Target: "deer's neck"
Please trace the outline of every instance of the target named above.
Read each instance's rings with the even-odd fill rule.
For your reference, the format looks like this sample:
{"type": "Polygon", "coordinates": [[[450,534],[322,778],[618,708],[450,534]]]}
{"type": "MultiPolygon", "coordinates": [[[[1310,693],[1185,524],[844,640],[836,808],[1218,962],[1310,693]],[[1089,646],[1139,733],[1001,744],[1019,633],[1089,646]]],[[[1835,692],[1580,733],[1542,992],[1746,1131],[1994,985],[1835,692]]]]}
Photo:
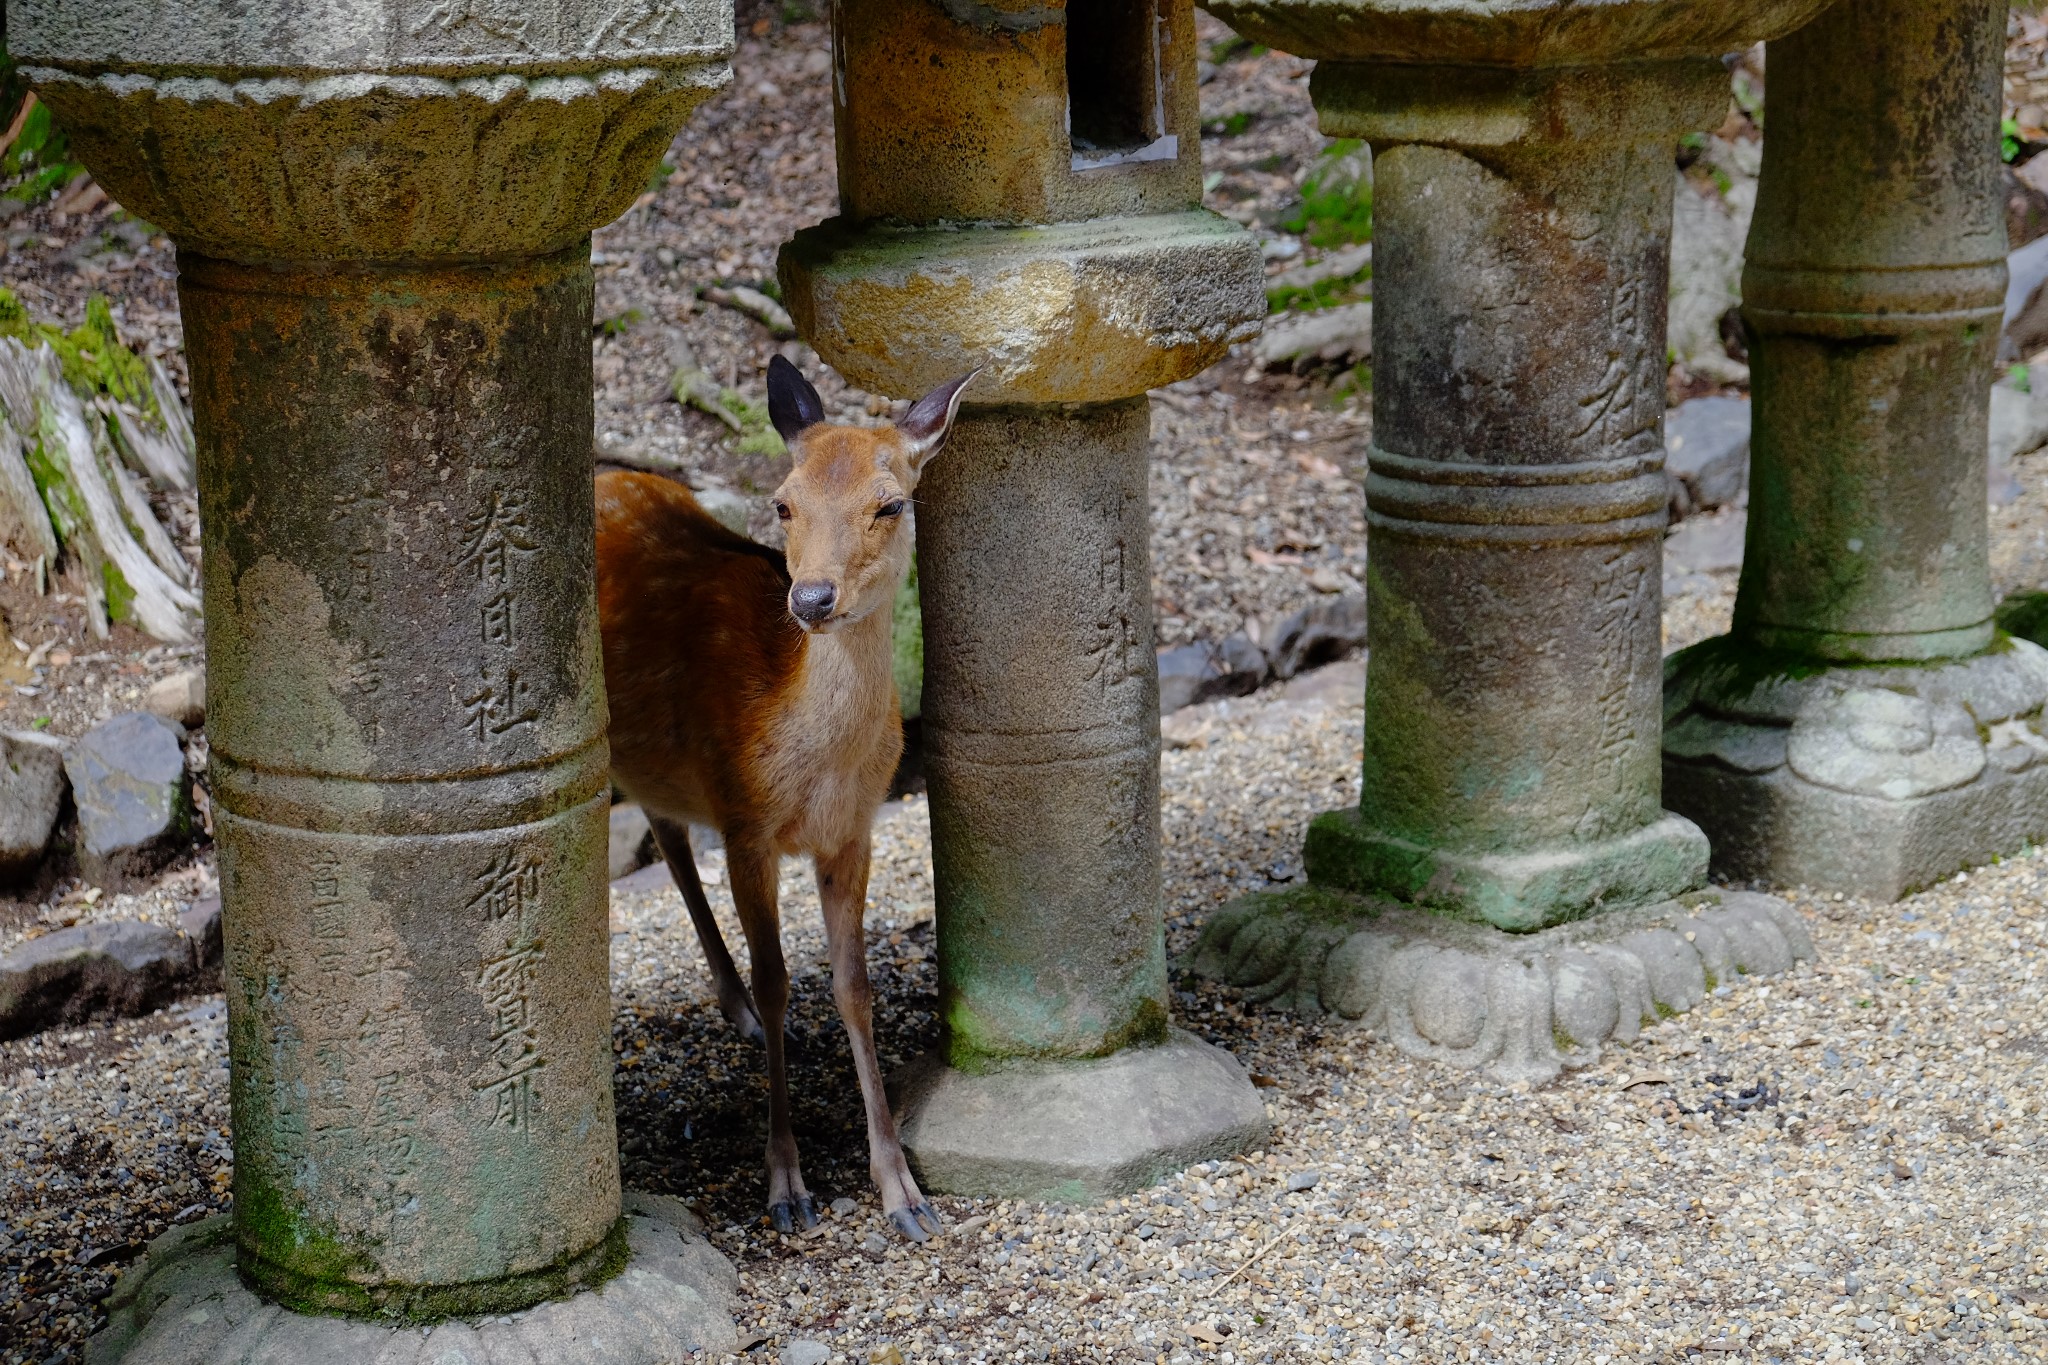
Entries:
{"type": "Polygon", "coordinates": [[[805,636],[805,654],[787,704],[788,719],[814,743],[853,759],[865,756],[864,738],[882,739],[885,723],[897,717],[893,673],[893,613],[885,606],[832,634],[805,636]]]}

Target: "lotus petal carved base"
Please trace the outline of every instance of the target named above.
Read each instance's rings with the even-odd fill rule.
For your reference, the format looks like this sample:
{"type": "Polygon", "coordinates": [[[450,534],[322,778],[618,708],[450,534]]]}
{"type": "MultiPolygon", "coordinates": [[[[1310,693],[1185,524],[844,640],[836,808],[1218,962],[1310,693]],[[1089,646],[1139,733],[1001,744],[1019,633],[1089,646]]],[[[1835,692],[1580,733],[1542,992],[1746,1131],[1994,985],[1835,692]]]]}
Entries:
{"type": "Polygon", "coordinates": [[[1331,1013],[1370,1027],[1408,1055],[1484,1071],[1503,1082],[1538,1082],[1593,1061],[1609,1038],[1631,1042],[1646,1023],[1693,1008],[1710,993],[1741,978],[1779,973],[1815,955],[1805,923],[1785,901],[1754,893],[1710,890],[1639,909],[1614,911],[1530,934],[1518,934],[1312,886],[1244,897],[1211,918],[1188,962],[1196,973],[1241,987],[1249,998],[1308,1013],[1331,1013]]]}

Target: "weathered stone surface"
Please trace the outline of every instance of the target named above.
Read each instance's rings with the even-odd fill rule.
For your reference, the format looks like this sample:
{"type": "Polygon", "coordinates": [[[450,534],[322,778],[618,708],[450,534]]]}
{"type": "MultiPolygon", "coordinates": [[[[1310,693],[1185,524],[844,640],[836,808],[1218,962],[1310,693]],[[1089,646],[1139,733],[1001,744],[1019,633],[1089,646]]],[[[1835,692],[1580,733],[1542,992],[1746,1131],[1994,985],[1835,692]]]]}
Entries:
{"type": "Polygon", "coordinates": [[[17,879],[34,871],[48,851],[60,817],[69,782],[63,766],[67,744],[61,739],[31,731],[0,732],[0,878],[17,879]]]}
{"type": "Polygon", "coordinates": [[[2048,652],[2026,639],[2009,639],[1988,653],[1937,663],[1812,669],[1797,659],[1759,660],[1723,638],[1674,655],[1668,670],[1664,769],[1666,802],[1699,823],[1712,842],[1714,875],[1842,890],[1883,899],[1896,898],[1958,870],[2048,837],[2048,738],[2043,735],[2044,702],[2048,702],[2048,652]]]}
{"type": "Polygon", "coordinates": [[[1815,956],[1811,938],[1796,912],[1782,900],[1753,893],[1709,890],[1676,901],[1613,911],[1530,934],[1511,934],[1424,914],[1398,904],[1310,887],[1244,897],[1212,915],[1187,963],[1193,971],[1241,987],[1247,996],[1313,1015],[1331,1013],[1365,1026],[1410,1055],[1485,1071],[1501,1082],[1541,1081],[1595,1060],[1606,1040],[1630,1041],[1662,1015],[1683,1012],[1738,978],[1779,973],[1815,956]]]}
{"type": "Polygon", "coordinates": [[[180,726],[146,713],[128,713],[109,719],[72,742],[63,759],[77,809],[81,868],[89,879],[104,885],[122,885],[152,873],[177,852],[188,832],[191,808],[180,726]]]}
{"type": "MultiPolygon", "coordinates": [[[[1171,1056],[1161,911],[1158,808],[1159,686],[1152,628],[1146,481],[1150,389],[1193,374],[1256,334],[1266,312],[1259,248],[1248,232],[1202,208],[1192,4],[966,7],[919,0],[846,0],[834,8],[840,217],[796,235],[778,262],[786,304],[805,340],[860,388],[908,398],[979,365],[947,447],[920,485],[918,582],[924,627],[922,741],[930,789],[945,1062],[906,1122],[905,1140],[929,1190],[958,1190],[1012,1165],[1039,1094],[1099,1128],[1101,1080],[1171,1056]],[[990,1086],[1024,1084],[1022,1067],[1038,1079],[1000,1106],[990,1086]]],[[[1053,1180],[1148,1181],[1180,1162],[1232,1150],[1255,1130],[1217,1117],[1256,1096],[1235,1068],[1210,1072],[1209,1105],[1161,1104],[1124,1154],[1105,1161],[1046,1129],[1046,1152],[1022,1152],[1053,1180]]]]}
{"type": "Polygon", "coordinates": [[[1729,572],[1740,568],[1743,560],[1747,531],[1747,517],[1741,509],[1724,509],[1715,515],[1688,518],[1671,533],[1664,543],[1665,564],[1670,570],[1703,574],[1729,572]]]}
{"type": "MultiPolygon", "coordinates": [[[[627,207],[687,113],[725,81],[731,10],[715,0],[421,6],[404,0],[270,6],[38,0],[10,14],[9,41],[102,185],[175,239],[200,458],[212,787],[224,903],[238,1274],[268,1298],[304,1310],[416,1318],[513,1313],[611,1275],[622,1235],[607,1041],[605,715],[593,590],[589,230],[627,207]]],[[[533,1358],[667,1359],[684,1318],[609,1308],[595,1297],[535,1308],[533,1358]]],[[[337,1324],[267,1308],[238,1333],[263,1358],[299,1358],[337,1324]]],[[[453,1351],[467,1328],[446,1328],[418,1351],[453,1351]]]]}
{"type": "Polygon", "coordinates": [[[918,397],[975,363],[987,367],[967,393],[974,403],[1099,402],[1127,398],[1193,375],[1221,358],[1233,343],[1257,337],[1267,311],[1256,240],[1236,225],[1205,210],[1184,211],[1024,228],[924,229],[854,225],[840,218],[797,233],[781,252],[779,272],[786,301],[802,335],[849,381],[872,392],[918,397]]]}
{"type": "Polygon", "coordinates": [[[733,1351],[739,1343],[732,1322],[738,1279],[730,1264],[703,1238],[701,1226],[676,1200],[629,1192],[624,1199],[625,1268],[597,1289],[501,1317],[440,1323],[432,1332],[336,1317],[301,1317],[265,1303],[247,1289],[235,1271],[233,1230],[223,1215],[173,1229],[151,1243],[146,1256],[120,1278],[107,1302],[108,1322],[87,1346],[89,1365],[497,1365],[506,1361],[545,1361],[553,1365],[670,1365],[733,1351]]]}
{"type": "Polygon", "coordinates": [[[1158,864],[1158,708],[1146,556],[1119,547],[1144,546],[1149,406],[1143,399],[1073,411],[963,408],[945,452],[920,484],[919,563],[927,626],[924,731],[938,897],[939,1001],[955,1056],[1085,1056],[1165,1036],[1167,1017],[1158,864]],[[1075,648],[1048,651],[1054,640],[1075,641],[1075,648]]]}
{"type": "Polygon", "coordinates": [[[1265,1140],[1270,1128],[1263,1104],[1232,1056],[1175,1028],[1157,1045],[1130,1047],[1100,1059],[1051,1061],[1019,1059],[974,1072],[952,1069],[935,1053],[912,1064],[894,1082],[904,1144],[921,1181],[962,1194],[1077,1202],[1105,1199],[1141,1188],[1192,1163],[1242,1151],[1265,1140]]]}
{"type": "Polygon", "coordinates": [[[654,846],[650,822],[643,809],[635,802],[623,802],[612,805],[609,814],[609,845],[608,860],[610,880],[616,881],[654,862],[659,856],[654,846]]]}
{"type": "Polygon", "coordinates": [[[130,1017],[149,1013],[175,998],[192,983],[196,969],[192,947],[177,932],[161,926],[128,921],[103,921],[57,930],[28,941],[0,957],[0,1038],[13,1038],[52,1027],[108,1017],[130,1017]]]}
{"type": "Polygon", "coordinates": [[[1736,502],[1747,489],[1750,437],[1750,402],[1744,398],[1704,397],[1687,401],[1665,415],[1666,473],[1683,486],[1687,513],[1705,511],[1736,502]]]}
{"type": "Polygon", "coordinates": [[[1886,0],[1851,17],[1838,8],[1772,49],[1772,125],[1744,286],[1755,382],[1754,474],[1746,556],[1731,636],[1684,651],[1667,669],[1665,799],[1708,829],[1717,873],[1891,897],[2048,834],[2048,791],[2035,746],[2048,659],[2023,642],[1994,640],[1987,548],[1988,373],[2007,282],[1995,152],[2003,10],[1985,0],[1886,0]],[[1905,195],[1916,205],[1910,215],[1872,211],[1905,195]],[[1786,762],[1766,764],[1777,731],[1786,737],[1786,762]],[[1752,742],[1719,727],[1753,730],[1752,742]]]}
{"type": "Polygon", "coordinates": [[[203,668],[182,670],[158,680],[148,688],[143,697],[143,707],[145,711],[189,730],[203,726],[205,717],[205,674],[203,668]]]}
{"type": "Polygon", "coordinates": [[[1275,623],[1264,634],[1263,643],[1272,676],[1284,680],[1303,672],[1343,658],[1365,647],[1367,640],[1367,603],[1364,594],[1344,593],[1318,599],[1275,623]]]}
{"type": "Polygon", "coordinates": [[[1490,0],[1251,0],[1218,0],[1210,7],[1220,20],[1255,41],[1325,62],[1468,62],[1477,67],[1551,67],[1651,60],[1743,50],[1756,41],[1795,29],[1825,7],[1829,0],[1753,0],[1739,5],[1712,0],[1643,0],[1639,3],[1589,6],[1574,0],[1524,0],[1509,6],[1490,0]]]}
{"type": "Polygon", "coordinates": [[[1987,391],[2006,282],[2004,229],[1998,210],[1996,145],[2004,11],[1986,0],[1886,0],[1851,15],[1838,7],[1771,52],[1772,123],[1746,273],[1744,314],[1754,338],[1755,418],[1751,551],[1736,609],[1735,634],[1754,644],[1836,662],[1956,657],[1991,643],[1985,476],[1987,391]],[[1917,206],[1910,215],[1872,211],[1905,195],[1917,206]]]}

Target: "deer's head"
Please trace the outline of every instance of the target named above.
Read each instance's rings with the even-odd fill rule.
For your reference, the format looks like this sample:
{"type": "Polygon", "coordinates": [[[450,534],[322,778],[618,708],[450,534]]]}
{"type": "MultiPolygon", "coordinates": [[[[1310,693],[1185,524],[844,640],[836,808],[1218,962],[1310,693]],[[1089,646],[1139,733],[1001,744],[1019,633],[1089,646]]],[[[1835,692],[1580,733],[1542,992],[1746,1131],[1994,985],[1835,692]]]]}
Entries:
{"type": "Polygon", "coordinates": [[[789,447],[794,467],[774,494],[774,505],[786,533],[786,559],[792,584],[787,601],[792,616],[811,634],[829,633],[877,612],[889,612],[914,547],[912,499],[922,471],[945,442],[972,372],[938,386],[891,426],[868,428],[826,424],[818,392],[789,361],[776,355],[768,369],[769,418],[789,447]]]}

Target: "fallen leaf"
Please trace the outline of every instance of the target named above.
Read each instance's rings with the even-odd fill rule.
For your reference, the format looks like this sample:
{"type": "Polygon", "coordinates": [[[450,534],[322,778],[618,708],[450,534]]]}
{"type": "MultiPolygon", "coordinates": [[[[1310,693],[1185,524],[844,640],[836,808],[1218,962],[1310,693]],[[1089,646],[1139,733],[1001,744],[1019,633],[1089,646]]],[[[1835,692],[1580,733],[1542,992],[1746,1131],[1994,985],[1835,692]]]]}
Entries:
{"type": "Polygon", "coordinates": [[[1267,566],[1300,566],[1304,561],[1301,555],[1290,553],[1275,553],[1252,547],[1247,550],[1247,556],[1254,565],[1267,566]]]}
{"type": "Polygon", "coordinates": [[[1197,1323],[1187,1328],[1187,1334],[1197,1340],[1213,1345],[1221,1345],[1226,1339],[1225,1335],[1204,1324],[1197,1323]]]}
{"type": "Polygon", "coordinates": [[[1634,1076],[1623,1075],[1618,1084],[1618,1088],[1628,1090],[1647,1085],[1672,1083],[1674,1078],[1668,1073],[1653,1071],[1634,1076]]]}
{"type": "Polygon", "coordinates": [[[1255,1087],[1262,1088],[1278,1088],[1282,1082],[1272,1076],[1261,1073],[1253,1073],[1251,1080],[1255,1087]]]}
{"type": "Polygon", "coordinates": [[[754,1330],[741,1335],[735,1350],[742,1353],[748,1352],[769,1340],[769,1334],[764,1331],[754,1330]]]}

